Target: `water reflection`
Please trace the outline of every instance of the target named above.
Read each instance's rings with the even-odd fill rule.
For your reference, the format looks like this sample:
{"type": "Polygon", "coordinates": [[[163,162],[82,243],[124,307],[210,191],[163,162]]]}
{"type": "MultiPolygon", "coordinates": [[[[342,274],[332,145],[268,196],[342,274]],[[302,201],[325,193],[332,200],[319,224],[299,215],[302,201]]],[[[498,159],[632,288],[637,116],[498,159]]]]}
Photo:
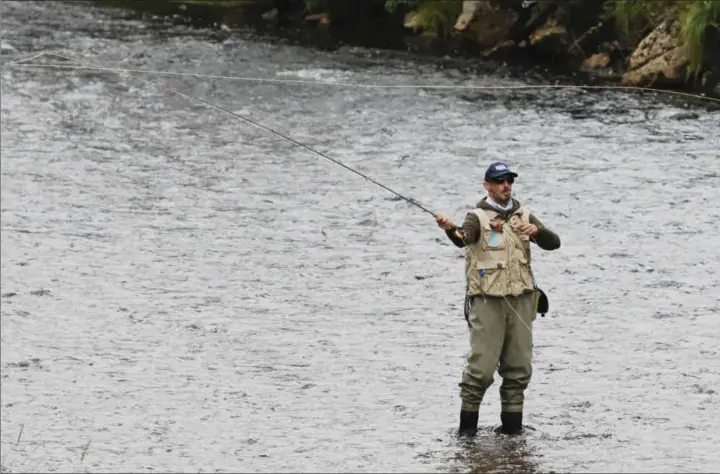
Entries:
{"type": "Polygon", "coordinates": [[[458,459],[461,471],[469,473],[512,472],[534,473],[541,471],[536,461],[537,455],[531,451],[532,431],[526,429],[523,435],[515,436],[510,436],[495,434],[493,428],[482,429],[473,439],[459,441],[458,459]]]}

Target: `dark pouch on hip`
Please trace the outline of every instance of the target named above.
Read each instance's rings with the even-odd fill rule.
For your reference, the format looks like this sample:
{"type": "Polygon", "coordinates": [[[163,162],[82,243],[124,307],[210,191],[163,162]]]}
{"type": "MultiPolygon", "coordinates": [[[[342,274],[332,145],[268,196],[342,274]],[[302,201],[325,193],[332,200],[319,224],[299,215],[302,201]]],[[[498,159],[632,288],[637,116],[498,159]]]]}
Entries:
{"type": "Polygon", "coordinates": [[[549,301],[546,294],[543,290],[536,286],[535,286],[533,294],[533,304],[535,308],[535,312],[541,314],[542,317],[545,317],[545,315],[549,310],[549,301]]]}

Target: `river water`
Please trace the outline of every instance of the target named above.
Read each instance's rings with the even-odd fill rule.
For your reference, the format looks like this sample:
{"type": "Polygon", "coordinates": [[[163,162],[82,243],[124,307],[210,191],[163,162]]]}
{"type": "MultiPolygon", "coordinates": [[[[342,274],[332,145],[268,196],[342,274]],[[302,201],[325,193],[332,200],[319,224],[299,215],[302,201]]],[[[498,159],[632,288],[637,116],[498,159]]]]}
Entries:
{"type": "Polygon", "coordinates": [[[497,378],[480,411],[480,434],[471,442],[455,439],[459,409],[458,386],[469,341],[462,313],[463,253],[447,240],[431,216],[343,168],[232,117],[140,81],[107,72],[15,67],[7,63],[45,51],[118,67],[239,76],[378,84],[519,85],[531,79],[461,63],[454,64],[359,48],[322,51],[237,31],[224,32],[145,22],[118,11],[101,11],[68,2],[2,2],[2,469],[13,472],[333,472],[549,472],[718,472],[720,352],[717,336],[720,274],[720,109],[707,101],[612,91],[544,90],[377,89],[147,76],[273,127],[458,221],[482,195],[481,178],[489,161],[506,159],[519,173],[515,194],[563,238],[559,251],[535,251],[535,274],[550,297],[551,313],[535,322],[534,376],[526,400],[526,434],[513,439],[493,434],[500,411],[497,378]]]}

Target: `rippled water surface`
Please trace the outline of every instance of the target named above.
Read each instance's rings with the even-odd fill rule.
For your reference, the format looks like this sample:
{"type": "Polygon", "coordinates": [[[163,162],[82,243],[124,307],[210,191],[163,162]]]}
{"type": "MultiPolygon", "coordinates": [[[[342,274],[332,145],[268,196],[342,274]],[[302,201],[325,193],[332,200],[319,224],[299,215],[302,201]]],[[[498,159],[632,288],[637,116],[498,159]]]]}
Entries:
{"type": "Polygon", "coordinates": [[[513,440],[491,433],[499,421],[498,378],[481,409],[481,433],[471,443],[456,440],[459,381],[469,340],[462,312],[463,254],[445,238],[432,217],[343,168],[218,111],[139,81],[108,72],[18,68],[7,63],[45,50],[112,66],[221,75],[388,84],[518,85],[526,80],[465,67],[443,67],[430,61],[354,48],[325,52],[233,32],[219,36],[211,31],[144,23],[121,14],[63,2],[2,2],[2,467],[7,471],[184,472],[240,471],[481,472],[492,471],[659,472],[720,471],[718,306],[720,302],[720,111],[709,102],[613,91],[372,89],[147,76],[278,129],[459,221],[481,195],[481,176],[490,160],[505,159],[520,172],[515,194],[563,238],[557,252],[536,252],[536,274],[551,299],[551,313],[536,321],[534,374],[526,405],[527,434],[513,440]]]}

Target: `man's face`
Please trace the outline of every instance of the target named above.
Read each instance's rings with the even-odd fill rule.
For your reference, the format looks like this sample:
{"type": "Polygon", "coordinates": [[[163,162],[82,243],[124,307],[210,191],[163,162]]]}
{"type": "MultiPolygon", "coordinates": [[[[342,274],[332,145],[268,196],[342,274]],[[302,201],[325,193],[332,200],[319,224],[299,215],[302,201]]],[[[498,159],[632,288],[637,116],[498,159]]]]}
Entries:
{"type": "Polygon", "coordinates": [[[504,205],[508,204],[512,195],[512,185],[514,181],[514,177],[511,175],[507,175],[502,177],[494,179],[490,181],[485,181],[484,186],[491,198],[498,203],[504,205]]]}

